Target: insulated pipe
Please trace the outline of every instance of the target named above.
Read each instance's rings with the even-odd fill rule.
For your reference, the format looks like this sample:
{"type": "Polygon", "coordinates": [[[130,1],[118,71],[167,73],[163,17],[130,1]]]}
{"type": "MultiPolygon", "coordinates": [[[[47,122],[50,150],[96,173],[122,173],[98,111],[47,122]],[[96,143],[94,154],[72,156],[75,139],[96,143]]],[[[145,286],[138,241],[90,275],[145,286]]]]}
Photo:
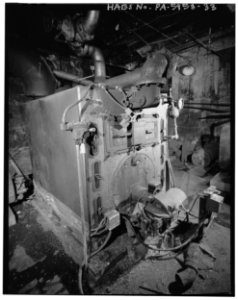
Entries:
{"type": "Polygon", "coordinates": [[[88,35],[92,35],[94,32],[98,23],[99,19],[100,12],[97,10],[93,10],[89,11],[85,20],[82,25],[85,31],[88,35]]]}
{"type": "MultiPolygon", "coordinates": [[[[92,57],[94,61],[95,73],[95,81],[104,81],[106,77],[106,71],[104,58],[102,53],[100,49],[96,47],[89,45],[86,44],[82,49],[81,47],[77,54],[80,56],[88,56],[92,57]]],[[[93,39],[93,34],[95,30],[99,20],[100,12],[97,10],[90,10],[85,20],[82,24],[77,24],[76,26],[76,30],[81,37],[82,37],[84,41],[88,41],[92,39],[93,39]],[[83,29],[83,35],[81,34],[83,29]]]]}
{"type": "MultiPolygon", "coordinates": [[[[83,51],[85,52],[79,52],[81,53],[77,55],[84,56],[90,56],[92,57],[94,61],[95,75],[95,82],[101,82],[105,80],[106,76],[106,71],[104,59],[102,53],[98,48],[91,46],[85,46],[86,50],[83,51]]],[[[92,81],[79,78],[78,76],[62,71],[58,70],[54,70],[53,73],[59,78],[78,83],[85,85],[93,84],[92,83],[92,81]]]]}
{"type": "Polygon", "coordinates": [[[89,80],[79,78],[79,77],[73,74],[58,70],[54,70],[53,72],[56,77],[69,81],[82,84],[83,85],[91,85],[93,82],[89,80]]]}
{"type": "Polygon", "coordinates": [[[137,69],[132,72],[114,77],[109,79],[105,81],[106,86],[113,88],[118,86],[119,87],[123,88],[135,85],[141,81],[141,69],[137,69]]]}
{"type": "Polygon", "coordinates": [[[102,53],[100,49],[90,45],[86,45],[82,48],[80,48],[77,54],[79,56],[87,56],[92,57],[93,61],[94,61],[95,73],[95,80],[96,82],[100,81],[100,82],[105,80],[106,76],[106,71],[104,58],[102,53]]]}
{"type": "Polygon", "coordinates": [[[148,58],[142,67],[128,73],[111,78],[105,81],[105,85],[112,88],[117,87],[123,88],[135,85],[143,84],[156,83],[160,83],[165,84],[167,79],[162,77],[168,64],[168,61],[166,57],[158,52],[154,52],[152,56],[148,58]]]}
{"type": "Polygon", "coordinates": [[[105,80],[106,76],[106,71],[104,58],[102,53],[100,49],[93,46],[88,46],[86,50],[88,55],[92,57],[94,61],[95,73],[95,81],[101,81],[105,80]]]}

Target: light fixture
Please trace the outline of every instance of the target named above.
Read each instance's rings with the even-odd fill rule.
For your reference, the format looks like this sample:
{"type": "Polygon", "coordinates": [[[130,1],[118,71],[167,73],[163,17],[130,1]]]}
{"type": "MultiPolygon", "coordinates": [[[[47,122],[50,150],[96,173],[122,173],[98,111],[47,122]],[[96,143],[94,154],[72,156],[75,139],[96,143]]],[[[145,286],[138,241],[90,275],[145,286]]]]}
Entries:
{"type": "Polygon", "coordinates": [[[194,74],[195,70],[195,68],[190,64],[186,64],[188,65],[184,65],[178,68],[179,73],[182,75],[186,76],[190,76],[194,74]]]}

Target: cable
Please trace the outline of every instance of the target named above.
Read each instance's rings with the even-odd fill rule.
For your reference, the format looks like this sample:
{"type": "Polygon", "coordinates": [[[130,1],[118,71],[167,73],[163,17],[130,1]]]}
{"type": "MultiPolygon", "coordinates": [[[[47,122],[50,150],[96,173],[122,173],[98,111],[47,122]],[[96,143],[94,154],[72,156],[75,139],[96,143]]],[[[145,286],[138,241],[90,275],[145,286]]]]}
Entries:
{"type": "MultiPolygon", "coordinates": [[[[83,262],[81,267],[79,267],[78,278],[78,284],[79,290],[82,295],[84,295],[82,280],[83,274],[83,268],[85,264],[85,262],[83,262]]],[[[89,236],[92,237],[97,236],[102,234],[103,233],[107,230],[109,230],[105,227],[102,231],[98,231],[102,228],[101,227],[106,220],[106,218],[104,217],[99,224],[97,228],[92,229],[94,232],[89,236]]],[[[84,259],[85,260],[87,261],[89,258],[95,255],[100,251],[102,250],[102,249],[107,243],[111,236],[111,231],[109,231],[109,233],[103,244],[99,248],[84,259]]]]}
{"type": "Polygon", "coordinates": [[[100,222],[99,224],[96,228],[92,228],[91,231],[91,232],[95,232],[96,230],[96,232],[101,229],[102,226],[104,225],[105,227],[106,223],[105,226],[104,223],[107,219],[105,216],[100,222]]]}
{"type": "Polygon", "coordinates": [[[70,109],[72,108],[83,101],[84,101],[87,96],[88,93],[92,87],[96,85],[96,86],[100,88],[108,94],[112,100],[116,103],[125,111],[129,108],[123,106],[122,104],[115,100],[109,92],[105,87],[105,86],[93,84],[90,84],[82,97],[78,100],[72,104],[67,107],[66,108],[63,113],[61,121],[61,124],[65,125],[67,123],[66,121],[66,117],[70,109]]]}
{"type": "Polygon", "coordinates": [[[82,280],[83,266],[81,267],[79,267],[78,278],[78,287],[81,294],[82,295],[84,295],[84,293],[82,284],[82,280]]]}
{"type": "Polygon", "coordinates": [[[100,236],[101,235],[107,231],[108,231],[108,226],[106,225],[109,225],[105,222],[107,222],[107,218],[105,216],[100,222],[98,226],[96,228],[92,228],[91,231],[90,237],[100,236]]]}
{"type": "Polygon", "coordinates": [[[173,187],[177,186],[175,184],[175,177],[173,169],[170,158],[167,159],[167,160],[169,168],[172,181],[173,187]]]}
{"type": "Polygon", "coordinates": [[[188,177],[187,179],[186,188],[186,195],[188,195],[188,192],[190,180],[191,173],[189,172],[186,173],[188,177]]]}
{"type": "Polygon", "coordinates": [[[90,237],[94,237],[99,236],[108,231],[107,227],[106,229],[105,227],[104,229],[98,232],[97,232],[90,234],[90,237]]]}
{"type": "MultiPolygon", "coordinates": [[[[129,224],[130,224],[132,229],[137,237],[141,243],[149,249],[156,251],[175,251],[180,249],[184,247],[189,243],[191,242],[194,237],[195,233],[189,238],[184,242],[180,245],[176,247],[168,248],[165,249],[161,248],[154,248],[149,245],[150,244],[144,243],[144,242],[138,234],[134,229],[132,225],[131,224],[130,220],[128,218],[124,217],[127,221],[128,219],[129,224]]],[[[198,226],[197,230],[198,229],[200,229],[203,224],[203,222],[201,222],[198,226]]]]}
{"type": "Polygon", "coordinates": [[[103,249],[109,240],[111,236],[112,232],[113,231],[109,230],[108,234],[105,240],[101,246],[96,250],[89,255],[89,259],[90,258],[94,256],[103,249]]]}
{"type": "Polygon", "coordinates": [[[189,212],[188,214],[193,217],[199,219],[199,217],[189,212]]]}
{"type": "Polygon", "coordinates": [[[194,206],[200,195],[198,194],[194,201],[193,202],[193,203],[190,209],[186,209],[186,208],[183,204],[182,202],[181,205],[184,210],[186,214],[186,217],[184,218],[184,222],[187,218],[188,220],[188,215],[189,215],[195,218],[200,219],[199,217],[191,213],[192,210],[194,206]]]}
{"type": "Polygon", "coordinates": [[[188,214],[192,215],[190,216],[194,216],[197,217],[195,215],[191,214],[191,212],[197,200],[199,199],[200,195],[198,194],[193,202],[193,203],[191,207],[188,211],[188,214]]]}
{"type": "Polygon", "coordinates": [[[69,110],[75,106],[83,101],[84,101],[87,96],[88,93],[94,84],[93,84],[89,85],[89,86],[82,97],[78,100],[72,104],[67,107],[66,108],[63,113],[61,121],[62,124],[66,124],[66,117],[69,110]]]}
{"type": "Polygon", "coordinates": [[[142,241],[143,244],[147,247],[152,250],[159,251],[174,251],[179,250],[184,247],[192,241],[194,237],[194,234],[183,243],[178,246],[170,248],[162,249],[164,248],[155,248],[155,249],[148,244],[147,244],[142,241]]]}

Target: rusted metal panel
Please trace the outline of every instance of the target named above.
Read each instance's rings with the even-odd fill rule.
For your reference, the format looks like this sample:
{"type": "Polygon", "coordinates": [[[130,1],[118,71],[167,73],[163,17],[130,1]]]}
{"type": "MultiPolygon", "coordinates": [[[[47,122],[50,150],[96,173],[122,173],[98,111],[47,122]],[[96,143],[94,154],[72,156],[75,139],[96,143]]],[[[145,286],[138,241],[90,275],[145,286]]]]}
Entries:
{"type": "MultiPolygon", "coordinates": [[[[77,100],[77,87],[76,87],[47,97],[29,102],[26,106],[26,116],[30,138],[32,149],[32,159],[34,180],[46,190],[52,194],[75,212],[75,213],[80,214],[79,196],[77,167],[75,143],[71,132],[61,131],[60,127],[61,119],[64,109],[69,105],[77,100]]],[[[69,114],[70,120],[77,120],[78,118],[77,110],[73,110],[69,114]]]]}

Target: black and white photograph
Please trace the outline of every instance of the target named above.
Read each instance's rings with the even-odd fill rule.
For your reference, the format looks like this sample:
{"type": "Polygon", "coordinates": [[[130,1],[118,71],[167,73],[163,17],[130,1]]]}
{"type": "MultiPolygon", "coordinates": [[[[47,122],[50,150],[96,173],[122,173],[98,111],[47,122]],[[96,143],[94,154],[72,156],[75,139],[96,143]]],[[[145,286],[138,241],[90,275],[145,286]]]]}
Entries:
{"type": "Polygon", "coordinates": [[[3,258],[3,294],[9,295],[172,296],[235,296],[235,49],[236,3],[139,3],[23,2],[4,3],[3,71],[4,77],[4,151],[3,258]]]}

